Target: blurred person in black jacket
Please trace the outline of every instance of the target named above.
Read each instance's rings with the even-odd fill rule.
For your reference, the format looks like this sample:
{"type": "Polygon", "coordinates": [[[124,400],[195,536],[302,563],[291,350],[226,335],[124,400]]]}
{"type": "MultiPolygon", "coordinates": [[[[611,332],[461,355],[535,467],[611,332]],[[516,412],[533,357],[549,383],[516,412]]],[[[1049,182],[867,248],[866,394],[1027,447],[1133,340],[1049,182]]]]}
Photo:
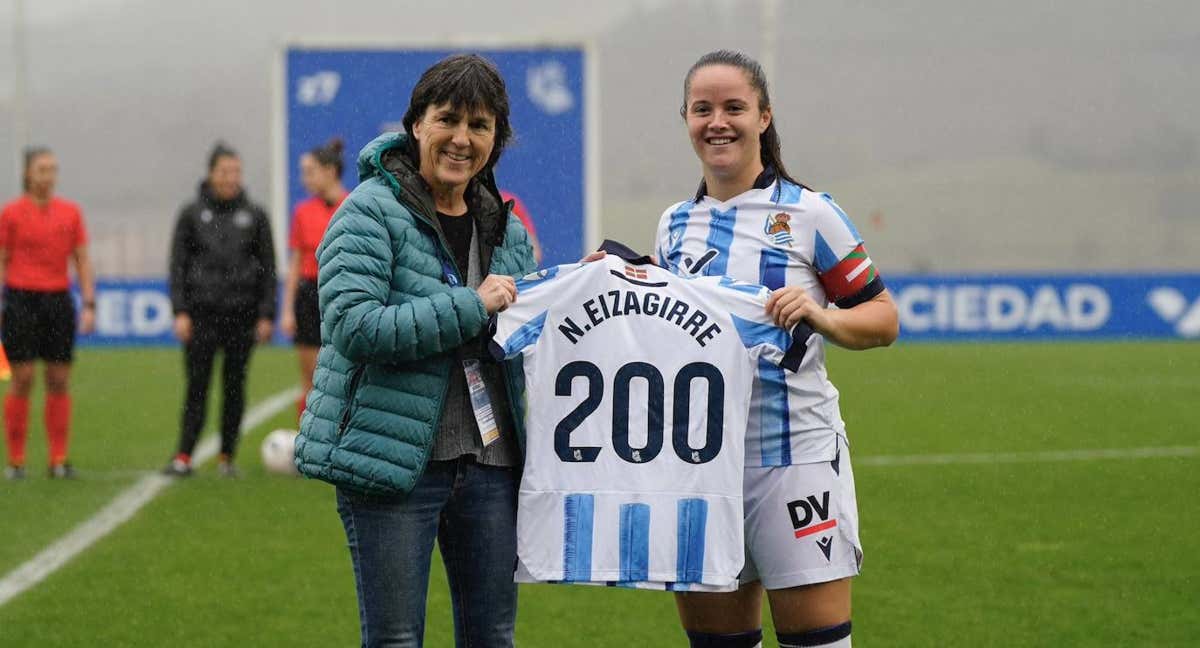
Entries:
{"type": "Polygon", "coordinates": [[[170,291],[175,318],[174,333],[184,346],[187,381],[179,444],[176,454],[163,472],[174,477],[191,475],[191,457],[205,419],[208,389],[216,350],[224,351],[221,450],[218,467],[221,476],[231,477],[237,475],[233,463],[244,406],[247,363],[255,342],[269,341],[275,312],[276,270],[270,223],[265,210],[248,199],[242,184],[241,160],[235,151],[219,142],[209,155],[207,178],[200,185],[197,199],[183,207],[176,222],[170,258],[170,291]]]}

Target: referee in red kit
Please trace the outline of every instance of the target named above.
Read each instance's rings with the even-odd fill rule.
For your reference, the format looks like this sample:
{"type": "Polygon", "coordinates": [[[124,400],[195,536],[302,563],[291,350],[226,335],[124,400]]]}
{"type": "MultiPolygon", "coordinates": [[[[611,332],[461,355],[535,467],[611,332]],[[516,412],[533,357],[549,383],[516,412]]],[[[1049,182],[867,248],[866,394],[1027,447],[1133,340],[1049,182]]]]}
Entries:
{"type": "Polygon", "coordinates": [[[75,473],[67,458],[71,404],[68,388],[76,328],[76,308],[69,292],[68,259],[74,262],[83,303],[77,326],[85,334],[94,327],[95,290],[92,270],[87,251],[87,233],[79,206],[54,195],[58,171],[57,159],[48,148],[28,148],[24,156],[23,195],[4,206],[0,214],[0,282],[3,286],[3,303],[0,336],[12,367],[12,384],[4,400],[4,421],[7,450],[6,478],[19,479],[25,478],[25,445],[27,434],[30,395],[34,378],[34,361],[44,360],[46,389],[44,419],[49,445],[49,477],[54,478],[73,478],[75,473]]]}

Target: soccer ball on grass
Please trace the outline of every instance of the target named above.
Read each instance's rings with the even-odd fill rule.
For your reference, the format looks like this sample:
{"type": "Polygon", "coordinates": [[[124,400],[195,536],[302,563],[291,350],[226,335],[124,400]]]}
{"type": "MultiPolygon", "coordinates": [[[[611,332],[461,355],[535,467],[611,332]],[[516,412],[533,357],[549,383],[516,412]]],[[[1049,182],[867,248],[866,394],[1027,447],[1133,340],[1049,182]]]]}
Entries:
{"type": "Polygon", "coordinates": [[[269,433],[264,439],[261,446],[261,454],[262,462],[267,471],[272,473],[295,476],[299,475],[293,460],[297,431],[286,429],[278,429],[269,433]]]}

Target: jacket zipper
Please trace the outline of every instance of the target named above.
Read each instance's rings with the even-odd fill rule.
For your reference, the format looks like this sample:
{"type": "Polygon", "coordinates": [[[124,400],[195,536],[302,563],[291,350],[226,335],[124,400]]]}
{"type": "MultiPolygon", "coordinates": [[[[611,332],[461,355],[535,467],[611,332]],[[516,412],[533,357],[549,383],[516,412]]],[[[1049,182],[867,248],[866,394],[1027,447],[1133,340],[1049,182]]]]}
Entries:
{"type": "Polygon", "coordinates": [[[347,397],[346,408],[337,430],[337,437],[341,437],[348,426],[353,410],[353,404],[359,383],[366,368],[365,364],[364,366],[356,367],[352,375],[347,397]]]}

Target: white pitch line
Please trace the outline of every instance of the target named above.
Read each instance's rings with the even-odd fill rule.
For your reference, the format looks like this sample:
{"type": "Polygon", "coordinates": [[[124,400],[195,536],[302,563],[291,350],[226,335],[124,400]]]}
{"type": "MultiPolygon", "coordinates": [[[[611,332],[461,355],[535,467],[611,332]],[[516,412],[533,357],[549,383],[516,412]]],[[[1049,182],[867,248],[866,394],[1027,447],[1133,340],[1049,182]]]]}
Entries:
{"type": "Polygon", "coordinates": [[[885,466],[975,464],[1086,461],[1113,459],[1138,459],[1200,456],[1200,446],[1168,446],[1164,447],[1147,447],[1027,452],[973,453],[918,455],[886,455],[851,457],[854,466],[885,466]]]}
{"type": "MultiPolygon", "coordinates": [[[[38,584],[78,555],[130,519],[142,508],[173,482],[172,478],[155,473],[145,476],[119,494],[105,507],[29,560],[0,579],[0,607],[22,593],[38,584]]],[[[298,388],[292,388],[273,395],[252,407],[243,418],[240,430],[243,435],[264,422],[294,402],[299,393],[298,388]]],[[[204,463],[218,453],[218,441],[210,436],[198,446],[193,458],[196,464],[204,463]]]]}
{"type": "MultiPolygon", "coordinates": [[[[80,553],[127,521],[171,483],[173,479],[157,474],[147,475],[120,494],[107,506],[31,559],[0,579],[0,606],[39,583],[80,553]]],[[[1027,452],[912,455],[878,455],[853,458],[856,466],[890,466],[1085,461],[1111,459],[1138,459],[1200,456],[1200,446],[1151,447],[1027,452]]],[[[261,424],[294,401],[299,391],[293,388],[274,395],[252,408],[244,418],[241,429],[243,433],[261,424]]],[[[194,456],[196,463],[202,463],[216,455],[218,448],[218,440],[210,437],[200,444],[194,456]]]]}

